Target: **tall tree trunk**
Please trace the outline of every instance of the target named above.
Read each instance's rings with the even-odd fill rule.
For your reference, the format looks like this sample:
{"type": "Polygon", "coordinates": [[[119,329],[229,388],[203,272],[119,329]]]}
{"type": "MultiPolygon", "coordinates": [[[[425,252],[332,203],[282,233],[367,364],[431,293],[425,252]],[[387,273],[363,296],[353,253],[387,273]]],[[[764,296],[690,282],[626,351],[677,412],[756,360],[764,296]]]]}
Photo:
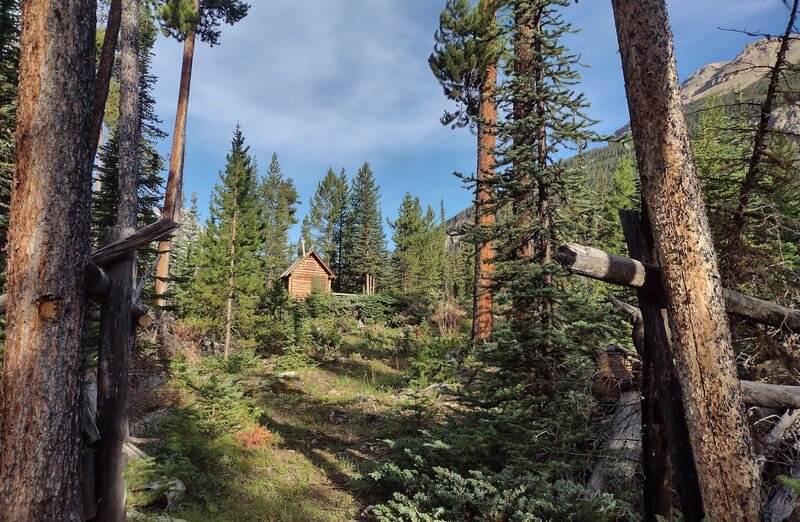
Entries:
{"type": "Polygon", "coordinates": [[[8,253],[8,299],[0,437],[0,520],[14,522],[48,520],[83,521],[80,482],[81,425],[80,420],[83,355],[81,336],[86,300],[84,269],[90,261],[89,225],[92,158],[91,141],[96,138],[91,132],[95,45],[95,0],[28,0],[23,3],[18,115],[16,137],[16,168],[11,202],[8,253]]]}
{"type": "MultiPolygon", "coordinates": [[[[167,183],[162,218],[175,220],[181,202],[188,108],[196,33],[195,28],[188,30],[185,38],[176,117],[167,183]]],[[[155,291],[160,306],[166,305],[166,299],[162,297],[167,291],[167,283],[169,276],[169,253],[171,240],[164,240],[159,243],[158,250],[164,254],[159,261],[156,272],[155,291]]],[[[200,0],[194,0],[195,11],[200,12],[200,0]]]]}
{"type": "MultiPolygon", "coordinates": [[[[537,204],[538,229],[539,243],[535,252],[542,266],[550,264],[553,259],[553,246],[550,199],[550,182],[543,178],[538,180],[537,204]]],[[[548,155],[545,99],[539,94],[536,106],[536,112],[540,123],[536,131],[536,162],[540,173],[546,173],[548,166],[548,155]]],[[[542,16],[542,12],[540,8],[536,13],[534,19],[534,32],[537,36],[534,41],[534,52],[538,57],[543,55],[542,16]]],[[[550,298],[545,298],[542,303],[541,308],[544,323],[549,329],[554,327],[553,314],[554,301],[550,298]]],[[[546,88],[544,84],[544,72],[542,67],[536,67],[534,77],[537,94],[544,92],[546,88]]],[[[544,275],[543,284],[547,289],[553,286],[553,278],[549,272],[544,275]]],[[[552,343],[548,342],[548,350],[553,351],[552,343]]]]}
{"type": "MultiPolygon", "coordinates": [[[[96,467],[96,496],[99,500],[96,518],[97,522],[115,522],[125,519],[126,488],[123,473],[127,461],[121,449],[128,436],[128,378],[131,348],[134,342],[132,319],[135,254],[131,253],[107,269],[113,286],[101,309],[98,381],[98,426],[101,438],[99,444],[99,456],[96,467]]],[[[139,0],[123,0],[120,51],[120,125],[118,192],[116,224],[108,233],[109,242],[120,240],[132,233],[137,224],[138,156],[139,132],[139,60],[138,56],[139,24],[139,0]]]]}
{"type": "MultiPolygon", "coordinates": [[[[234,209],[231,227],[230,263],[229,267],[228,290],[226,313],[224,349],[224,356],[227,360],[230,352],[233,309],[233,305],[235,294],[235,252],[237,229],[237,218],[238,210],[234,209]]],[[[234,201],[236,201],[236,194],[234,191],[234,201]]]]}
{"type": "Polygon", "coordinates": [[[736,248],[741,242],[746,220],[746,213],[751,194],[758,184],[758,171],[760,162],[767,149],[768,144],[770,120],[774,103],[778,93],[777,89],[782,73],[789,64],[786,59],[786,55],[792,36],[797,16],[798,7],[800,0],[793,0],[788,23],[780,44],[775,63],[772,69],[765,99],[760,108],[760,116],[754,139],[753,151],[748,162],[748,168],[744,179],[740,187],[737,207],[733,215],[734,227],[729,238],[730,244],[736,248]]]}
{"type": "Polygon", "coordinates": [[[95,94],[92,115],[92,134],[94,138],[92,144],[92,159],[96,156],[100,143],[106,103],[108,98],[110,83],[112,77],[116,51],[121,22],[122,0],[111,0],[108,13],[108,17],[95,80],[95,94]]]}
{"type": "MultiPolygon", "coordinates": [[[[518,183],[523,187],[528,187],[531,178],[526,171],[525,163],[532,159],[528,156],[533,153],[533,136],[523,128],[520,122],[527,118],[532,110],[532,106],[525,91],[530,87],[521,86],[513,102],[513,117],[516,127],[513,138],[514,146],[517,151],[518,162],[514,167],[518,183]]],[[[514,48],[515,58],[514,71],[517,79],[532,78],[533,65],[531,52],[533,43],[533,7],[526,3],[522,3],[515,6],[515,31],[514,48]]],[[[516,225],[522,232],[518,241],[516,251],[516,257],[520,259],[529,259],[532,255],[532,236],[529,231],[531,216],[526,204],[530,196],[520,188],[514,197],[513,210],[517,220],[516,225]]],[[[513,307],[516,313],[523,313],[527,306],[520,302],[515,302],[513,307]]]]}
{"type": "Polygon", "coordinates": [[[758,520],[760,501],[760,479],[751,446],[751,438],[742,401],[715,254],[692,155],[678,85],[671,34],[664,0],[612,0],[616,24],[637,159],[642,180],[642,190],[662,271],[677,374],[683,394],[689,434],[706,515],[715,520],[758,520]]]}
{"type": "MultiPolygon", "coordinates": [[[[497,63],[487,65],[481,92],[481,99],[477,129],[477,141],[478,149],[475,215],[476,231],[480,236],[475,255],[475,286],[474,293],[472,337],[474,341],[487,341],[491,335],[493,328],[493,299],[491,287],[494,267],[494,251],[492,242],[485,237],[496,220],[492,203],[492,185],[495,169],[495,160],[497,112],[496,97],[497,63]]],[[[492,9],[491,0],[482,0],[483,9],[492,9]]]]}

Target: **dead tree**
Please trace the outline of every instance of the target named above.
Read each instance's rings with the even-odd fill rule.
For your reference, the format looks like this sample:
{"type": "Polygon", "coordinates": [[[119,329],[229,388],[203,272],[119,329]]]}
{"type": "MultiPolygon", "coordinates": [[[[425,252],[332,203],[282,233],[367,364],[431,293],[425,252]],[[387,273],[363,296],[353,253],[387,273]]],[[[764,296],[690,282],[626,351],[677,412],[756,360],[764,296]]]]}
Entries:
{"type": "Polygon", "coordinates": [[[769,135],[769,130],[773,107],[778,95],[778,86],[780,79],[788,64],[786,56],[795,27],[800,0],[793,0],[788,22],[779,47],[775,63],[772,69],[765,99],[761,105],[759,119],[755,134],[752,153],[749,159],[746,173],[739,190],[738,204],[733,214],[733,228],[727,242],[735,246],[741,244],[746,221],[747,210],[752,192],[758,187],[760,162],[767,151],[769,135]]]}
{"type": "MultiPolygon", "coordinates": [[[[661,296],[654,289],[644,286],[636,291],[641,310],[634,322],[634,342],[642,334],[637,347],[642,359],[642,431],[645,521],[655,521],[659,515],[668,520],[672,519],[672,486],[679,496],[682,515],[688,520],[702,519],[703,507],[696,469],[692,456],[682,395],[673,359],[667,315],[661,296]]],[[[654,261],[652,234],[637,212],[629,211],[620,211],[620,219],[628,250],[631,256],[643,262],[654,261]]]]}
{"type": "Polygon", "coordinates": [[[735,364],[715,253],[693,159],[680,96],[670,28],[664,0],[612,0],[638,165],[642,182],[642,192],[652,231],[667,301],[667,309],[676,373],[681,388],[691,444],[706,516],[721,520],[759,520],[760,478],[754,456],[735,364]]]}
{"type": "Polygon", "coordinates": [[[108,16],[95,79],[95,92],[92,116],[92,128],[91,132],[93,137],[92,158],[96,155],[100,140],[108,95],[113,71],[121,20],[121,0],[111,0],[108,12],[108,16]]]}
{"type": "MultiPolygon", "coordinates": [[[[98,379],[98,426],[100,437],[96,470],[97,522],[110,522],[124,520],[126,489],[122,474],[127,463],[122,448],[128,434],[128,378],[131,348],[134,341],[132,333],[133,291],[135,276],[135,253],[129,253],[107,269],[112,285],[110,294],[101,307],[98,379]]],[[[112,243],[133,234],[137,222],[139,119],[139,96],[138,92],[139,74],[139,0],[122,0],[122,15],[120,45],[120,134],[116,224],[108,231],[108,242],[112,243]]]]}
{"type": "Polygon", "coordinates": [[[90,151],[95,49],[95,2],[91,0],[30,0],[23,2],[18,117],[16,136],[16,167],[11,201],[8,252],[8,300],[0,437],[0,521],[19,522],[40,520],[83,521],[80,489],[81,403],[83,356],[81,337],[87,293],[84,272],[90,261],[89,225],[92,158],[90,151]]]}

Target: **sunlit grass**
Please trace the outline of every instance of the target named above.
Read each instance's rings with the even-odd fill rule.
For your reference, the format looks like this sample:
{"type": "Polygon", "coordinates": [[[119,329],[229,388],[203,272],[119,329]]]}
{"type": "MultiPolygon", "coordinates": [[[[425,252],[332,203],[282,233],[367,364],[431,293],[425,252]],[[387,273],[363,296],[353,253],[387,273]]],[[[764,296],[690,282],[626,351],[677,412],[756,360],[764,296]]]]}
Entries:
{"type": "MultiPolygon", "coordinates": [[[[302,393],[276,393],[267,384],[274,374],[260,361],[242,360],[232,365],[216,359],[205,360],[195,367],[182,366],[172,384],[180,394],[180,407],[154,436],[163,438],[154,448],[155,459],[130,467],[132,488],[165,472],[178,476],[186,483],[187,496],[167,513],[174,518],[190,521],[333,521],[354,520],[367,503],[357,481],[380,456],[373,453],[383,438],[389,438],[408,429],[400,398],[405,386],[405,374],[385,359],[373,359],[351,350],[348,355],[323,363],[295,368],[302,385],[302,393]]],[[[130,495],[131,520],[158,520],[167,512],[150,504],[154,497],[137,492],[130,495]]],[[[376,350],[366,350],[369,356],[379,355],[376,350]]]]}

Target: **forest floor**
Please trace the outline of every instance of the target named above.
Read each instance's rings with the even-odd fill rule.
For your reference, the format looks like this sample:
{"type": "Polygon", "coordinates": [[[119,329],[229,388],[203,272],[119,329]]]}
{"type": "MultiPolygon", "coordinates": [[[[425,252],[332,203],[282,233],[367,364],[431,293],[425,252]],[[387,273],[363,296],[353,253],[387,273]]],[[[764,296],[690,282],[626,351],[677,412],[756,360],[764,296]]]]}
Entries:
{"type": "Polygon", "coordinates": [[[364,478],[390,451],[386,440],[412,434],[431,422],[430,401],[409,389],[405,360],[356,338],[346,339],[339,351],[319,362],[291,355],[262,359],[243,353],[226,360],[219,357],[202,357],[173,364],[170,380],[157,389],[163,417],[133,434],[158,439],[141,447],[151,458],[131,463],[128,473],[131,520],[170,520],[164,516],[190,521],[338,521],[371,519],[369,505],[380,500],[364,478]],[[174,477],[185,484],[186,494],[167,507],[163,492],[174,477]]]}

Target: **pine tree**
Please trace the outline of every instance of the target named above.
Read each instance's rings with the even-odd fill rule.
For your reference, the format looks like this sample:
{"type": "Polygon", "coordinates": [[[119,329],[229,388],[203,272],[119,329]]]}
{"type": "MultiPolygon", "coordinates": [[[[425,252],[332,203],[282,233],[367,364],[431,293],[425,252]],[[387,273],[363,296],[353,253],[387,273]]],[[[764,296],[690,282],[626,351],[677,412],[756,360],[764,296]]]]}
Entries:
{"type": "Polygon", "coordinates": [[[581,392],[573,386],[585,367],[580,352],[582,343],[599,342],[606,328],[600,322],[588,333],[576,326],[598,314],[591,307],[592,295],[572,286],[551,257],[556,244],[569,234],[569,223],[561,219],[567,168],[555,155],[566,147],[578,148],[595,136],[587,129],[590,122],[583,113],[586,107],[584,96],[571,90],[578,78],[577,57],[569,53],[560,41],[570,29],[561,16],[561,10],[569,4],[566,0],[544,0],[536,2],[512,2],[509,8],[511,34],[506,39],[512,47],[504,64],[505,78],[500,90],[502,102],[513,108],[500,125],[501,155],[497,193],[498,221],[494,235],[497,254],[495,288],[500,315],[493,341],[478,348],[471,389],[464,397],[484,426],[485,451],[504,459],[518,459],[515,465],[530,466],[547,455],[555,458],[564,448],[585,443],[581,426],[588,420],[578,415],[564,419],[565,398],[581,392]],[[549,437],[556,433],[568,433],[572,436],[549,437]]]}
{"type": "Polygon", "coordinates": [[[375,182],[374,175],[368,163],[364,163],[357,173],[352,182],[351,195],[352,202],[350,212],[352,220],[352,233],[350,248],[349,263],[351,278],[348,282],[350,291],[358,291],[363,287],[367,276],[378,279],[378,285],[385,271],[386,253],[386,240],[383,228],[383,221],[380,205],[380,190],[375,182]]]}
{"type": "Polygon", "coordinates": [[[257,172],[240,128],[237,123],[227,158],[226,169],[220,173],[220,181],[216,184],[212,198],[205,233],[201,236],[200,249],[197,258],[197,275],[191,287],[194,315],[208,319],[218,338],[224,338],[226,356],[235,344],[240,347],[252,346],[256,343],[257,327],[257,307],[265,289],[258,256],[261,233],[259,226],[258,182],[257,172]]]}
{"type": "Polygon", "coordinates": [[[30,0],[23,2],[23,18],[34,23],[21,34],[16,139],[17,154],[8,233],[8,305],[0,415],[0,520],[82,520],[83,512],[81,493],[81,388],[84,366],[82,335],[87,293],[83,270],[90,261],[90,180],[93,158],[89,155],[95,46],[95,1],[54,2],[30,0]],[[35,30],[39,23],[46,25],[46,30],[35,30]]]}
{"type": "Polygon", "coordinates": [[[322,256],[337,276],[343,273],[345,266],[345,233],[348,223],[349,189],[344,168],[338,176],[330,167],[325,177],[318,185],[315,193],[310,202],[310,219],[309,223],[312,231],[314,247],[322,256]]]}
{"type": "Polygon", "coordinates": [[[796,196],[800,189],[800,182],[792,169],[800,157],[800,151],[796,145],[777,132],[767,137],[767,148],[758,166],[759,182],[749,195],[747,212],[744,219],[741,237],[743,243],[730,241],[735,223],[731,218],[739,204],[739,189],[745,178],[752,149],[750,132],[743,132],[752,116],[743,103],[735,110],[727,111],[712,97],[700,119],[697,136],[692,143],[695,162],[701,182],[710,224],[716,247],[720,255],[720,269],[724,284],[733,287],[745,284],[750,292],[767,296],[791,303],[792,296],[800,295],[800,288],[794,275],[800,267],[800,208],[796,196]]]}
{"type": "MultiPolygon", "coordinates": [[[[213,46],[219,43],[220,32],[219,27],[221,22],[232,25],[244,18],[250,6],[240,0],[156,0],[156,11],[164,33],[184,43],[183,55],[172,147],[162,217],[175,220],[175,215],[182,200],[183,174],[188,107],[196,37],[199,36],[201,41],[213,46]]],[[[162,257],[157,269],[155,291],[160,297],[166,294],[169,275],[169,262],[170,256],[162,257]]],[[[170,240],[162,240],[157,248],[162,252],[168,252],[170,248],[170,240]]],[[[166,305],[165,299],[159,298],[159,305],[166,305]]]]}
{"type": "Polygon", "coordinates": [[[268,287],[291,262],[292,254],[288,236],[290,228],[297,223],[296,215],[296,207],[299,202],[299,197],[291,178],[284,179],[278,160],[277,154],[273,153],[268,172],[261,185],[260,191],[261,211],[261,220],[264,232],[262,243],[262,251],[265,279],[265,283],[268,287]]]}
{"type": "Polygon", "coordinates": [[[308,215],[304,217],[301,227],[301,231],[300,238],[296,246],[296,254],[298,257],[306,254],[306,253],[316,249],[312,233],[310,216],[308,215]]]}
{"type": "Polygon", "coordinates": [[[398,219],[390,224],[393,230],[392,240],[396,246],[391,258],[392,280],[394,288],[403,293],[419,293],[439,297],[442,282],[441,275],[444,248],[434,210],[429,206],[424,213],[418,198],[407,192],[400,206],[398,219]]]}
{"type": "Polygon", "coordinates": [[[200,240],[203,232],[199,218],[197,193],[192,193],[190,207],[181,209],[179,220],[180,227],[173,238],[173,247],[170,252],[173,271],[173,277],[176,282],[175,295],[180,314],[191,308],[191,298],[190,287],[192,280],[197,276],[197,258],[199,251],[200,240]]]}
{"type": "Polygon", "coordinates": [[[448,0],[440,16],[439,28],[435,35],[435,50],[428,60],[431,70],[442,86],[446,96],[458,103],[456,112],[446,112],[441,120],[443,124],[477,129],[477,166],[475,176],[467,178],[467,182],[474,183],[475,199],[474,227],[468,230],[468,238],[475,246],[475,293],[473,311],[473,340],[486,341],[492,333],[493,313],[493,299],[491,290],[494,256],[490,230],[494,222],[495,208],[491,203],[495,172],[494,150],[496,146],[497,103],[496,98],[497,66],[500,49],[496,16],[498,2],[494,0],[480,0],[475,7],[469,0],[448,0]]]}

